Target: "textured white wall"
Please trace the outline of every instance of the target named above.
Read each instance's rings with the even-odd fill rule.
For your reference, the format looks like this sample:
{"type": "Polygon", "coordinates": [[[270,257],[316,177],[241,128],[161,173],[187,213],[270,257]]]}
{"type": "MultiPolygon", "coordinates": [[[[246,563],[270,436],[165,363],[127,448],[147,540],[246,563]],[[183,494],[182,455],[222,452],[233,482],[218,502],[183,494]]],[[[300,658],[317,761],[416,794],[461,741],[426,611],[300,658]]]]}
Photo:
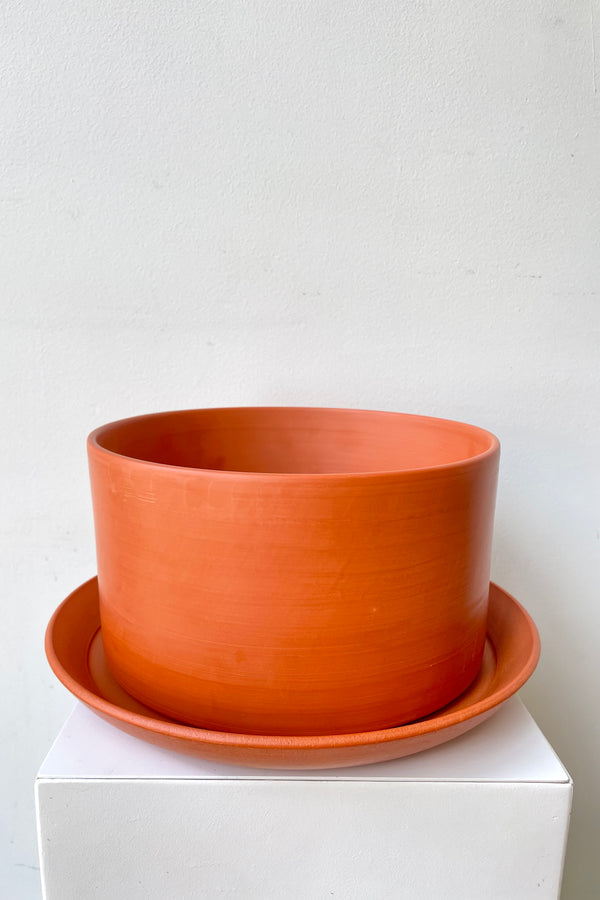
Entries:
{"type": "Polygon", "coordinates": [[[576,779],[576,794],[564,897],[592,897],[599,877],[600,739],[597,716],[600,548],[599,315],[600,133],[594,42],[600,47],[598,0],[482,0],[478,3],[307,0],[289,4],[267,0],[174,3],[115,0],[46,4],[14,0],[0,9],[0,229],[4,426],[0,435],[2,458],[2,772],[0,896],[18,900],[37,896],[32,778],[72,701],[47,669],[42,649],[44,626],[57,603],[95,569],[84,438],[94,426],[125,415],[176,407],[257,404],[308,404],[383,408],[465,419],[495,431],[503,443],[493,577],[529,607],[541,630],[544,658],[523,696],[576,779]]]}

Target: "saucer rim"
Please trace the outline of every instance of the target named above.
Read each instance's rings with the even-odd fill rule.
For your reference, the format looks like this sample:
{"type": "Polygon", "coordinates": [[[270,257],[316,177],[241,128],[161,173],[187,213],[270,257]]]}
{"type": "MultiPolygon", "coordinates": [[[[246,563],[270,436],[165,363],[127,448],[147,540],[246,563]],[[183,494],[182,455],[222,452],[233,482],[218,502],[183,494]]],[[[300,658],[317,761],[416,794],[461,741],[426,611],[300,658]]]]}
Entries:
{"type": "MultiPolygon", "coordinates": [[[[199,728],[163,718],[156,718],[148,707],[148,715],[131,711],[103,697],[90,671],[89,652],[91,644],[101,629],[99,624],[91,632],[91,624],[87,625],[85,648],[81,648],[80,653],[85,653],[85,665],[92,683],[96,685],[96,692],[89,689],[69,671],[69,667],[55,646],[55,632],[62,615],[73,608],[87,592],[95,589],[97,595],[97,576],[94,576],[71,592],[56,609],[47,627],[45,638],[45,648],[49,664],[57,678],[76,697],[101,715],[155,734],[199,745],[226,746],[260,750],[304,750],[345,748],[383,744],[437,733],[493,711],[519,690],[535,670],[540,654],[540,641],[538,631],[530,615],[514,597],[494,583],[490,583],[490,603],[512,605],[520,615],[522,634],[528,633],[530,640],[529,652],[516,673],[507,681],[473,704],[453,711],[434,713],[426,718],[399,726],[371,731],[341,734],[300,736],[252,734],[216,731],[199,728]]],[[[497,645],[488,629],[487,637],[499,662],[497,645]]],[[[81,623],[89,622],[90,615],[82,612],[76,622],[83,631],[81,623]]]]}

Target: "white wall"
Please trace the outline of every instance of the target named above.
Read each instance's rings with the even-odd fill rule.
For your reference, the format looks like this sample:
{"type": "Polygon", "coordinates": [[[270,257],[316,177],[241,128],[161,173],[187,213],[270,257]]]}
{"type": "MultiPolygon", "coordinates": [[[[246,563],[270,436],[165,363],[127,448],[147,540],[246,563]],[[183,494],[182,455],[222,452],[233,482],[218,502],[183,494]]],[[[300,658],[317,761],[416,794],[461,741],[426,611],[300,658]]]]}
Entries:
{"type": "Polygon", "coordinates": [[[256,404],[305,404],[383,408],[460,418],[492,429],[503,442],[493,576],[532,611],[542,634],[544,658],[523,696],[575,778],[576,792],[564,898],[592,897],[599,878],[600,739],[597,714],[600,550],[599,315],[600,133],[594,41],[600,47],[598,0],[484,0],[473,3],[308,0],[288,4],[266,0],[172,3],[131,0],[12,2],[0,10],[1,121],[0,126],[0,229],[4,427],[1,431],[3,520],[2,777],[0,896],[18,900],[38,896],[32,785],[35,772],[72,701],[48,670],[41,648],[46,621],[60,600],[95,569],[84,438],[94,426],[128,414],[178,407],[256,404]]]}

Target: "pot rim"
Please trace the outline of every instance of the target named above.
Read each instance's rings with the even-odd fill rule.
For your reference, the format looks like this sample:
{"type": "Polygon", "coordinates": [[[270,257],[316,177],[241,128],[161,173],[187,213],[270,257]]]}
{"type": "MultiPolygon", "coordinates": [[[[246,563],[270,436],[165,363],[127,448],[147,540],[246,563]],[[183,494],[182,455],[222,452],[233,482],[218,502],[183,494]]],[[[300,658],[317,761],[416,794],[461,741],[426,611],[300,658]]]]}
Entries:
{"type": "Polygon", "coordinates": [[[201,473],[220,478],[251,478],[256,480],[315,481],[326,482],[370,479],[375,480],[444,472],[470,467],[498,454],[500,450],[500,440],[491,432],[479,426],[457,420],[411,413],[358,408],[266,405],[256,406],[245,406],[188,408],[177,410],[166,410],[122,418],[95,428],[87,437],[87,452],[131,462],[139,466],[176,472],[201,473]],[[201,412],[250,412],[265,410],[344,413],[362,413],[384,417],[397,417],[453,426],[457,430],[486,438],[489,444],[480,452],[454,461],[432,465],[359,472],[327,472],[319,473],[250,471],[246,470],[230,470],[177,465],[129,456],[104,447],[100,442],[103,436],[118,426],[163,417],[201,412]]]}

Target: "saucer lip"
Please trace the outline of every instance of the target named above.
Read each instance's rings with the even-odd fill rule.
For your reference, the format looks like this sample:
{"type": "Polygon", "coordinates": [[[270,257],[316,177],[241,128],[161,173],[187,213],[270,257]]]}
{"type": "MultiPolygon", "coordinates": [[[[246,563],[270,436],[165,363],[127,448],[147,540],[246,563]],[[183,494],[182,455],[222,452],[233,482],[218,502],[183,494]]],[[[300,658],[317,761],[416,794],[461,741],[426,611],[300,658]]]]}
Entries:
{"type": "MultiPolygon", "coordinates": [[[[96,575],[75,589],[56,609],[47,626],[45,637],[45,651],[50,666],[57,678],[74,696],[99,713],[128,725],[138,727],[142,730],[201,745],[226,746],[262,750],[304,750],[346,748],[383,744],[432,734],[474,719],[504,703],[523,686],[535,670],[540,654],[540,640],[537,628],[531,616],[513,596],[493,582],[489,585],[496,589],[504,601],[515,606],[523,619],[523,629],[529,632],[531,646],[518,671],[510,680],[484,698],[462,709],[438,714],[400,726],[372,731],[329,735],[268,735],[213,731],[126,710],[85,687],[64,665],[54,645],[54,631],[63,610],[77,601],[78,594],[97,580],[96,575]]],[[[100,629],[98,626],[80,652],[88,659],[89,647],[100,629]]],[[[496,651],[495,643],[488,632],[488,637],[496,651]]]]}
{"type": "Polygon", "coordinates": [[[387,482],[464,470],[479,465],[489,458],[500,457],[500,442],[498,437],[487,429],[471,423],[447,418],[413,413],[374,409],[332,407],[289,406],[274,405],[270,406],[246,406],[193,408],[161,411],[122,418],[97,427],[88,434],[87,447],[89,456],[114,458],[140,467],[191,474],[233,479],[248,478],[258,483],[284,480],[288,483],[317,483],[334,485],[360,481],[387,482]],[[451,426],[487,438],[488,445],[478,453],[445,463],[396,469],[352,472],[325,472],[321,473],[240,471],[174,465],[122,454],[104,447],[100,441],[102,436],[114,427],[172,415],[183,415],[198,412],[250,412],[264,410],[284,411],[288,410],[367,414],[414,419],[451,426]]]}

